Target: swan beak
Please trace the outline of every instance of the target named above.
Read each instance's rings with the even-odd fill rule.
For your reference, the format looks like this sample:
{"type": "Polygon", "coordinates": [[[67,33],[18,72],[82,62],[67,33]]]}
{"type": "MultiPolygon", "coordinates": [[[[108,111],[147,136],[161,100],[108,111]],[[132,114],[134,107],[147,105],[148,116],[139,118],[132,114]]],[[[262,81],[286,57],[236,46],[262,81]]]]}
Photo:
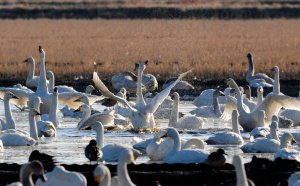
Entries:
{"type": "Polygon", "coordinates": [[[44,182],[48,181],[47,180],[46,176],[43,174],[38,177],[44,182]]]}
{"type": "Polygon", "coordinates": [[[100,177],[99,175],[99,177],[95,177],[95,182],[99,184],[101,182],[100,177]]]}
{"type": "Polygon", "coordinates": [[[27,58],[26,60],[22,61],[25,62],[29,62],[27,58]]]}
{"type": "Polygon", "coordinates": [[[138,69],[139,68],[139,64],[137,63],[136,62],[134,71],[138,69]]]}
{"type": "Polygon", "coordinates": [[[148,64],[148,60],[144,62],[147,66],[148,64]]]}
{"type": "Polygon", "coordinates": [[[272,68],[271,71],[275,71],[275,68],[272,68]]]}
{"type": "Polygon", "coordinates": [[[165,133],[164,135],[159,138],[169,137],[166,135],[169,133],[165,133]]]}
{"type": "Polygon", "coordinates": [[[228,81],[229,80],[225,80],[224,83],[227,83],[228,81]]]}
{"type": "Polygon", "coordinates": [[[297,143],[297,142],[293,137],[291,143],[297,143]]]}
{"type": "Polygon", "coordinates": [[[90,88],[92,89],[90,90],[95,91],[95,88],[93,87],[90,88]]]}
{"type": "Polygon", "coordinates": [[[80,102],[81,101],[81,97],[77,99],[73,102],[80,102]]]}
{"type": "Polygon", "coordinates": [[[12,98],[17,99],[19,99],[17,96],[13,95],[12,94],[12,98]]]}
{"type": "Polygon", "coordinates": [[[79,112],[81,107],[78,108],[78,109],[73,112],[79,112]]]}
{"type": "Polygon", "coordinates": [[[39,46],[39,52],[42,53],[43,51],[43,50],[42,46],[39,46]]]}
{"type": "Polygon", "coordinates": [[[35,111],[35,115],[41,115],[39,112],[35,111]]]}

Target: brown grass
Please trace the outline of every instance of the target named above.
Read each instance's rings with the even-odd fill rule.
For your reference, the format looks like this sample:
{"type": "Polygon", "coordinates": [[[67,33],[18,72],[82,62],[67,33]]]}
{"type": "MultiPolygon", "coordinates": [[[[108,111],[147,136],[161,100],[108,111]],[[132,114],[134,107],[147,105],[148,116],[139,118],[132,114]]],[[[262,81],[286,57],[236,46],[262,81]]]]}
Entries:
{"type": "Polygon", "coordinates": [[[253,54],[256,72],[265,72],[272,76],[270,69],[276,64],[281,69],[280,76],[284,79],[299,79],[300,71],[299,65],[300,55],[300,20],[231,20],[227,21],[221,20],[57,20],[39,19],[37,20],[0,20],[0,31],[1,35],[0,46],[0,61],[1,65],[0,74],[1,80],[10,78],[25,79],[29,68],[27,64],[21,61],[32,55],[38,62],[38,46],[42,45],[46,53],[46,70],[52,70],[55,74],[57,79],[68,79],[80,75],[84,78],[91,78],[94,69],[93,62],[97,63],[97,70],[102,78],[108,78],[117,73],[128,70],[133,71],[134,63],[149,60],[149,66],[144,73],[152,73],[160,79],[173,76],[194,67],[193,73],[188,77],[202,80],[211,79],[220,79],[230,77],[243,80],[249,66],[245,55],[250,52],[253,54]]]}

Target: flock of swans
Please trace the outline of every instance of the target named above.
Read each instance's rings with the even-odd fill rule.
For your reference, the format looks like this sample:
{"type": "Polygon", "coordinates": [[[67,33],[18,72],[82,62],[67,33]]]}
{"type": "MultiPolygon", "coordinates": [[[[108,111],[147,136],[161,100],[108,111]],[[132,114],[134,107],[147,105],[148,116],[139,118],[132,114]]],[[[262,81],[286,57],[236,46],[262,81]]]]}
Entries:
{"type": "MultiPolygon", "coordinates": [[[[95,71],[93,75],[93,82],[102,95],[91,95],[95,89],[93,85],[88,85],[85,92],[78,92],[73,87],[65,86],[55,86],[54,72],[46,71],[45,62],[45,52],[40,45],[39,49],[40,65],[40,76],[34,76],[35,64],[34,58],[30,57],[24,61],[30,63],[30,68],[25,87],[19,84],[12,87],[0,87],[0,96],[3,100],[5,118],[1,119],[0,132],[0,152],[5,153],[7,147],[14,146],[40,146],[40,140],[46,138],[55,139],[59,134],[61,126],[61,118],[71,115],[80,118],[73,131],[80,133],[86,130],[96,131],[94,139],[89,140],[84,151],[86,158],[91,162],[118,162],[117,177],[112,178],[109,169],[103,164],[97,166],[94,171],[95,180],[101,185],[134,185],[129,176],[126,165],[135,161],[142,156],[147,156],[151,161],[170,164],[177,163],[205,163],[214,167],[223,166],[227,160],[227,155],[223,149],[210,148],[209,145],[233,145],[240,149],[240,155],[232,155],[232,163],[236,169],[238,185],[253,185],[253,181],[247,181],[243,163],[243,153],[274,153],[274,161],[277,157],[300,161],[299,145],[295,142],[294,138],[299,138],[297,133],[291,133],[287,130],[281,129],[299,125],[300,101],[281,93],[279,79],[279,69],[276,65],[271,69],[274,73],[274,80],[265,74],[254,74],[253,56],[248,53],[249,69],[246,79],[252,88],[257,88],[257,99],[244,94],[244,89],[238,86],[234,80],[229,78],[224,81],[228,86],[223,93],[220,88],[204,90],[192,103],[195,108],[180,118],[180,95],[176,92],[171,93],[172,88],[194,88],[182,79],[193,70],[182,73],[176,78],[168,80],[161,91],[155,95],[148,92],[156,90],[158,86],[156,78],[151,74],[143,74],[148,65],[148,61],[135,65],[136,75],[132,72],[126,71],[112,77],[112,86],[120,92],[114,94],[106,87],[95,71]],[[152,136],[131,145],[116,143],[104,143],[108,139],[104,132],[112,129],[120,131],[129,130],[152,136]],[[28,121],[29,133],[18,127],[11,110],[11,103],[23,113],[28,113],[28,121]],[[214,130],[206,127],[208,119],[228,121],[232,129],[214,130]],[[103,103],[107,99],[114,100],[117,104],[114,109],[100,110],[93,108],[94,105],[103,103]],[[194,137],[187,140],[182,138],[181,131],[191,131],[200,136],[201,132],[205,134],[211,133],[206,139],[194,137]],[[130,101],[126,99],[126,92],[136,92],[136,101],[130,101]],[[273,86],[273,91],[263,98],[263,87],[269,87],[273,86]],[[168,120],[167,127],[161,127],[158,118],[168,120]],[[37,87],[35,92],[26,87],[37,87]]],[[[77,172],[68,172],[64,167],[57,165],[53,171],[44,174],[43,165],[38,161],[33,161],[23,165],[20,171],[20,181],[25,185],[34,185],[30,175],[34,174],[40,177],[35,184],[40,185],[87,185],[87,180],[83,175],[77,172]]]]}

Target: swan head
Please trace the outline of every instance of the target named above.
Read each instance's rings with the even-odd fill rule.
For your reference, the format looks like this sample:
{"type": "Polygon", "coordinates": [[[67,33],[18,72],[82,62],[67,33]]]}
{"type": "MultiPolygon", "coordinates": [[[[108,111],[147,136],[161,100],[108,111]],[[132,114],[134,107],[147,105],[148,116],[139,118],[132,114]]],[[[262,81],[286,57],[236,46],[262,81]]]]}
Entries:
{"type": "Polygon", "coordinates": [[[85,104],[82,105],[76,110],[73,112],[86,111],[90,110],[89,106],[85,104]]]}
{"type": "Polygon", "coordinates": [[[40,58],[45,58],[45,53],[42,47],[40,45],[39,48],[39,54],[40,58]]]}
{"type": "Polygon", "coordinates": [[[257,89],[257,93],[261,93],[262,95],[263,91],[263,87],[261,86],[260,85],[257,89]]]}
{"type": "MultiPolygon", "coordinates": [[[[41,162],[37,160],[35,160],[31,162],[23,165],[20,170],[20,172],[24,173],[26,168],[28,170],[40,178],[43,182],[47,181],[47,179],[44,173],[44,168],[41,162]]],[[[24,178],[22,174],[21,176],[21,180],[22,182],[24,178]]]]}
{"type": "Polygon", "coordinates": [[[244,94],[244,88],[240,86],[239,85],[239,90],[241,94],[244,94]]]}
{"type": "Polygon", "coordinates": [[[272,121],[272,122],[269,127],[271,128],[269,129],[272,129],[278,131],[278,122],[274,121],[272,121]]]}
{"type": "Polygon", "coordinates": [[[279,119],[277,115],[273,115],[271,119],[271,121],[276,121],[278,124],[279,120],[279,119]]]}
{"type": "Polygon", "coordinates": [[[41,115],[36,109],[32,108],[31,108],[29,112],[29,116],[32,116],[41,115]]]}
{"type": "Polygon", "coordinates": [[[180,97],[178,93],[176,92],[175,92],[172,94],[174,100],[175,99],[179,99],[180,97]]]}
{"type": "Polygon", "coordinates": [[[252,59],[253,57],[251,53],[248,53],[246,57],[249,59],[252,59]]]}
{"type": "Polygon", "coordinates": [[[135,67],[134,72],[136,70],[143,71],[146,67],[148,64],[148,60],[146,61],[145,62],[140,64],[138,63],[135,64],[135,67]]]}
{"type": "Polygon", "coordinates": [[[288,132],[287,132],[283,134],[281,138],[286,141],[289,142],[290,141],[292,143],[296,143],[298,142],[294,139],[292,134],[288,132]]]}
{"type": "Polygon", "coordinates": [[[91,94],[95,89],[93,85],[88,85],[86,88],[85,92],[88,94],[91,94]]]}
{"type": "Polygon", "coordinates": [[[224,83],[225,83],[231,87],[234,87],[236,85],[235,81],[231,78],[229,78],[225,80],[224,83]]]}
{"type": "Polygon", "coordinates": [[[242,166],[243,165],[242,156],[240,155],[235,155],[234,154],[232,163],[235,167],[239,166],[242,166]]]}
{"type": "Polygon", "coordinates": [[[6,92],[4,96],[4,99],[8,100],[11,99],[19,99],[19,98],[15,96],[12,92],[6,92]]]}
{"type": "Polygon", "coordinates": [[[276,66],[275,66],[270,70],[273,71],[276,73],[279,72],[279,68],[276,66]]]}
{"type": "Polygon", "coordinates": [[[54,77],[54,75],[52,71],[47,71],[46,74],[46,78],[48,78],[49,79],[54,77]]]}
{"type": "Polygon", "coordinates": [[[102,128],[102,132],[104,130],[103,125],[101,122],[97,121],[92,124],[92,129],[96,131],[101,131],[102,128]]]}
{"type": "Polygon", "coordinates": [[[167,131],[166,130],[162,130],[158,132],[157,132],[154,137],[154,139],[158,139],[161,138],[166,137],[167,131]]]}
{"type": "Polygon", "coordinates": [[[26,59],[22,62],[25,62],[34,63],[34,58],[32,57],[30,57],[26,59]]]}
{"type": "Polygon", "coordinates": [[[95,180],[98,184],[103,180],[105,176],[110,177],[110,172],[108,168],[104,165],[98,165],[95,169],[93,175],[94,173],[94,178],[95,180]]]}
{"type": "Polygon", "coordinates": [[[215,91],[213,93],[213,97],[224,96],[226,95],[221,91],[217,89],[215,89],[215,91]]]}
{"type": "Polygon", "coordinates": [[[119,158],[119,162],[122,161],[127,163],[129,163],[127,164],[134,163],[135,159],[134,158],[133,151],[130,149],[124,149],[120,154],[119,158]]]}
{"type": "Polygon", "coordinates": [[[170,128],[172,127],[165,129],[167,131],[166,135],[168,136],[166,137],[171,137],[173,140],[175,136],[179,136],[179,135],[178,131],[174,128],[170,128]]]}

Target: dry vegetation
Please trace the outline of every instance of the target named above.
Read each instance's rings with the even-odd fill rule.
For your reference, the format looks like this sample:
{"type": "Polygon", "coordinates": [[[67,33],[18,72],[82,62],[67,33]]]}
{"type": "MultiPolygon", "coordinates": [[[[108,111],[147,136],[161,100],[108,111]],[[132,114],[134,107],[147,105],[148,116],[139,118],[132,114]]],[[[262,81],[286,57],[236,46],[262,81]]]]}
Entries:
{"type": "MultiPolygon", "coordinates": [[[[231,20],[227,21],[221,20],[63,20],[57,20],[39,19],[37,20],[0,20],[0,31],[1,35],[0,46],[0,61],[1,65],[0,80],[11,79],[25,79],[29,68],[28,64],[21,62],[28,57],[33,56],[38,63],[38,46],[42,45],[46,53],[46,70],[52,70],[55,74],[57,79],[68,79],[81,76],[91,79],[92,73],[94,69],[93,62],[97,62],[97,70],[102,78],[108,78],[117,73],[128,70],[133,71],[134,63],[149,60],[149,66],[144,73],[152,73],[160,79],[177,75],[193,67],[193,73],[188,77],[202,80],[232,77],[236,79],[243,79],[249,66],[245,55],[249,52],[253,53],[256,72],[265,72],[271,76],[270,68],[277,64],[281,70],[281,79],[299,79],[300,75],[299,61],[300,57],[300,20],[231,20]]],[[[36,65],[36,74],[40,65],[36,65]]]]}

